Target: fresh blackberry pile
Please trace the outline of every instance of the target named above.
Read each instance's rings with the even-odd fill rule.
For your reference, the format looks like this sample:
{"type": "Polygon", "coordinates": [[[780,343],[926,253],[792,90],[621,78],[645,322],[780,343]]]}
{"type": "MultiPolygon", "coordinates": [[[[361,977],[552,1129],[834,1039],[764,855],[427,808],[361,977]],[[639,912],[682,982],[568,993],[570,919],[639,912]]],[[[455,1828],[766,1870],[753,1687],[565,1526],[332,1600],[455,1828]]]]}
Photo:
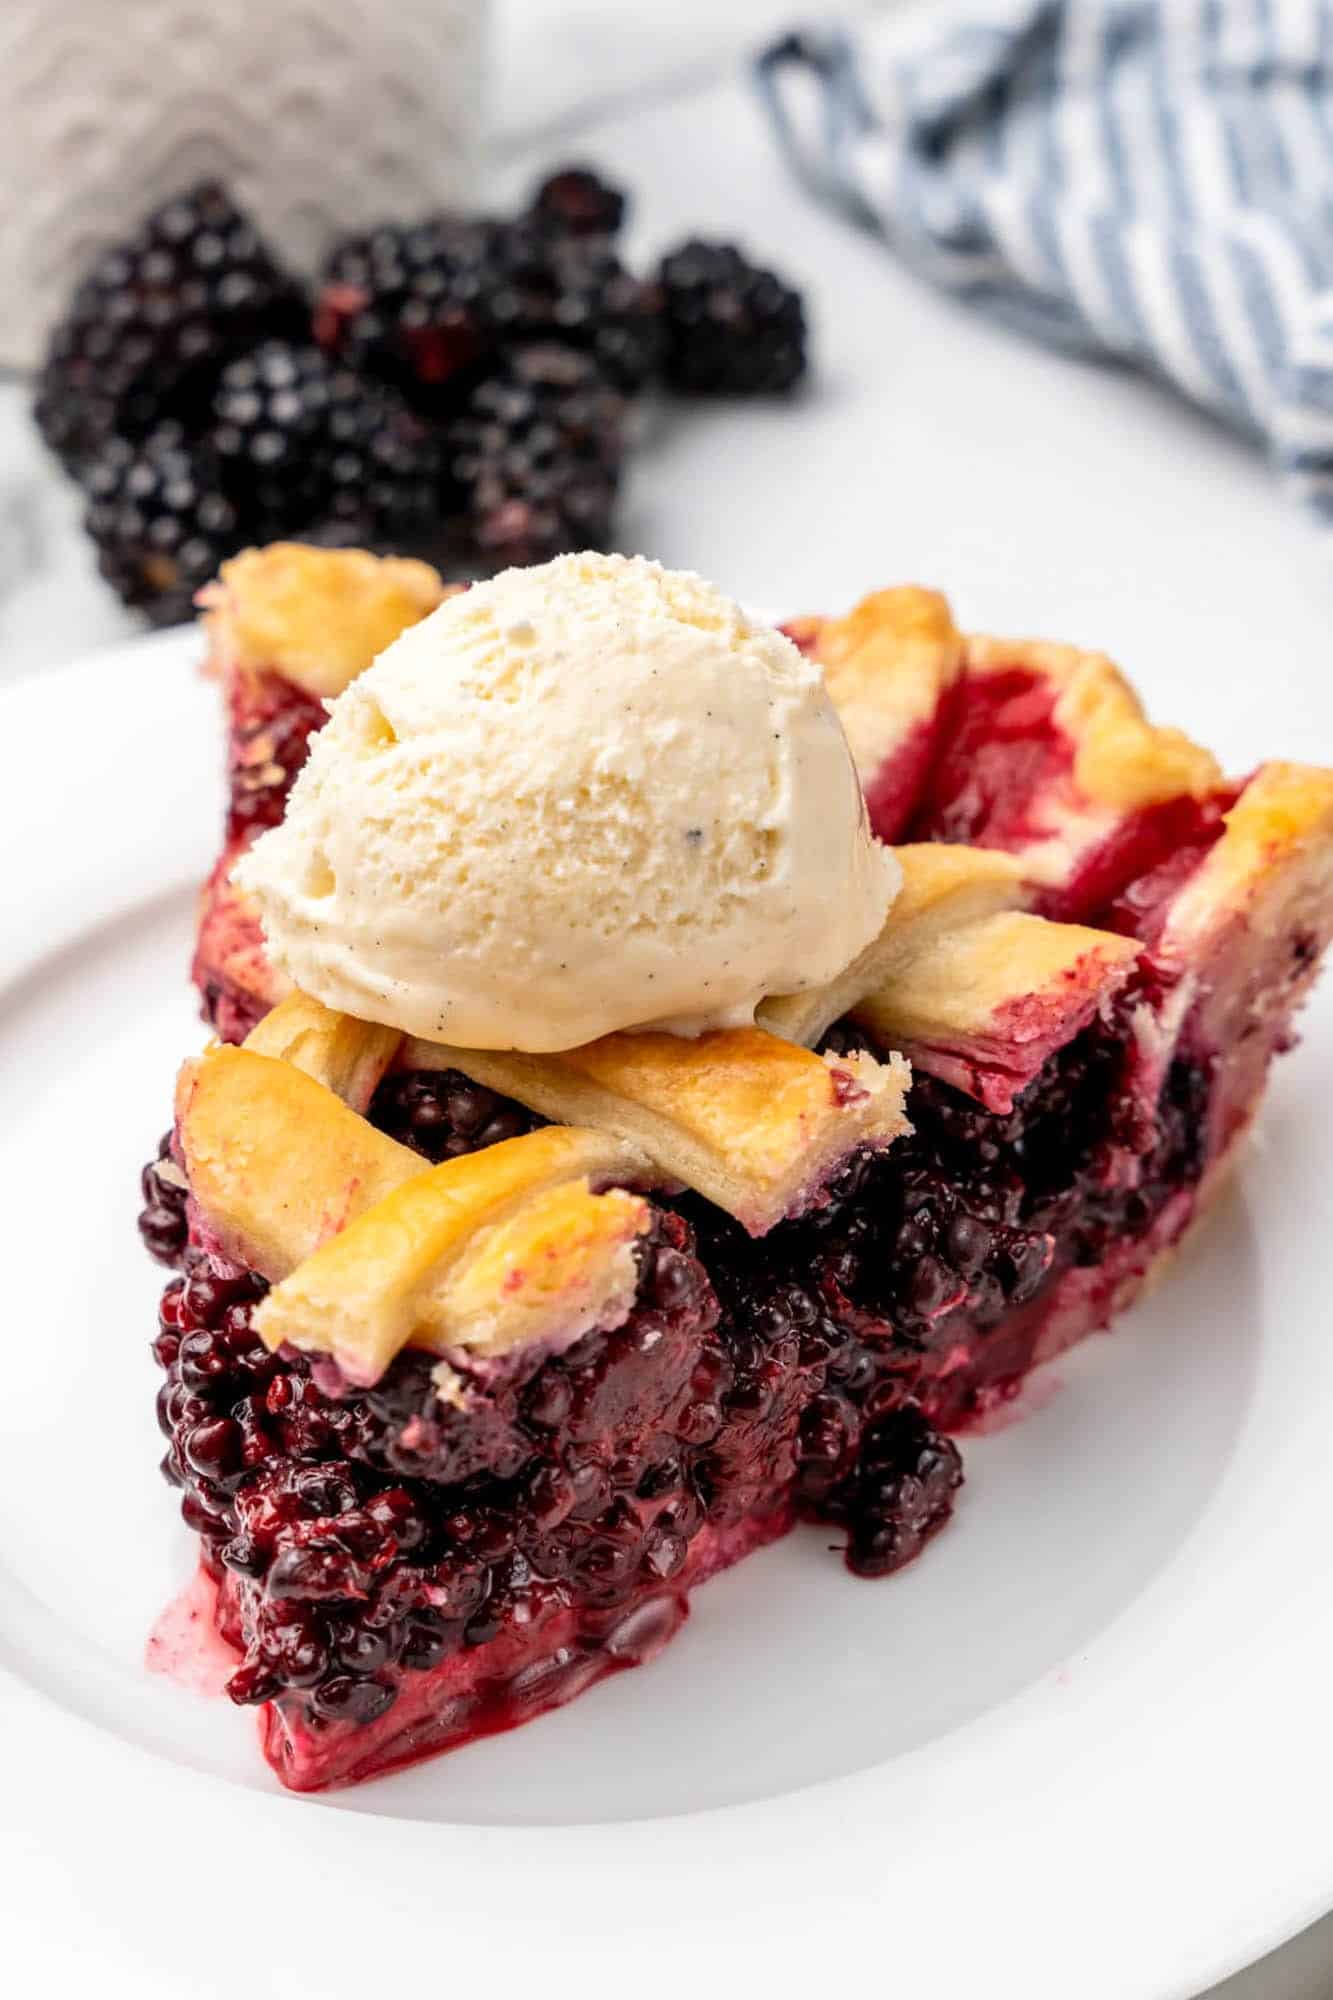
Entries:
{"type": "Polygon", "coordinates": [[[433,414],[450,408],[457,392],[476,377],[488,345],[484,313],[501,231],[487,220],[441,216],[402,226],[389,225],[342,240],[330,250],[321,276],[314,318],[315,338],[359,372],[390,383],[413,396],[418,406],[433,414]]]}
{"type": "Polygon", "coordinates": [[[454,576],[481,575],[576,548],[616,546],[616,505],[638,397],[653,391],[743,395],[788,393],[806,371],[805,323],[800,296],[733,247],[690,240],[645,277],[628,265],[617,242],[628,209],[624,193],[581,164],[547,176],[516,217],[441,215],[352,235],[332,245],[313,292],[286,270],[221,185],[203,182],[151,212],[129,239],[102,252],[51,334],[34,406],[41,433],[87,496],[86,524],[106,580],[156,624],[188,618],[196,592],[239,547],[281,537],[423,555],[454,576]]]}
{"type": "Polygon", "coordinates": [[[564,234],[545,219],[524,217],[496,232],[494,258],[495,284],[485,303],[487,328],[501,348],[538,341],[556,341],[589,355],[613,387],[630,394],[644,390],[659,375],[662,351],[659,295],[655,287],[632,274],[610,242],[597,236],[564,234]]]}

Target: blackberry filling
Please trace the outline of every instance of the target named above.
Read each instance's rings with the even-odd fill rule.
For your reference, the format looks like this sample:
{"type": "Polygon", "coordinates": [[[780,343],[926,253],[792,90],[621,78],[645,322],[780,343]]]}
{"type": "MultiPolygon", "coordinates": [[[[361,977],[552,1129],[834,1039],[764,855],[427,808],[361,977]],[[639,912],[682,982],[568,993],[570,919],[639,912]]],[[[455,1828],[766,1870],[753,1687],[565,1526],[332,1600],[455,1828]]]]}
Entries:
{"type": "Polygon", "coordinates": [[[533,1131],[546,1122],[542,1118],[454,1070],[391,1072],[378,1086],[368,1114],[371,1123],[436,1164],[533,1131]]]}
{"type": "Polygon", "coordinates": [[[1095,1266],[1111,1285],[1176,1213],[1202,1175],[1212,1066],[1202,1057],[1179,1056],[1171,1065],[1153,1111],[1134,1088],[1129,1014],[1142,995],[1138,982],[1118,1002],[1110,1020],[1096,1022],[1055,1055],[1007,1114],[992,1113],[949,1085],[919,1072],[908,1100],[914,1135],[866,1167],[859,1192],[802,1225],[808,1258],[835,1317],[879,1332],[871,1344],[897,1356],[922,1409],[937,1425],[954,1429],[1016,1390],[1024,1374],[1044,1356],[1037,1339],[1063,1277],[1095,1266]]]}
{"type": "Polygon", "coordinates": [[[166,1372],[158,1418],[170,1442],[163,1468],[221,1586],[222,1630],[246,1655],[229,1689],[239,1703],[276,1702],[269,1738],[291,1784],[331,1782],[372,1754],[362,1733],[404,1699],[408,1722],[385,1722],[374,1752],[375,1767],[515,1722],[655,1649],[684,1617],[686,1586],[789,1525],[785,1492],[762,1492],[748,1461],[703,1464],[730,1394],[747,1392],[717,1335],[718,1306],[682,1218],[664,1211],[640,1249],[640,1291],[631,1317],[487,1397],[485,1420],[464,1422],[435,1394],[428,1357],[403,1354],[372,1393],[339,1397],[324,1392],[301,1356],[269,1354],[254,1336],[250,1319],[264,1281],[187,1253],[187,1274],[166,1289],[155,1353],[166,1372]],[[345,1760],[324,1738],[335,1724],[348,1724],[356,1739],[345,1760]],[[458,1685],[457,1700],[440,1707],[440,1675],[458,1685]],[[725,1487],[744,1480],[743,1501],[725,1487]]]}
{"type": "Polygon", "coordinates": [[[229,810],[226,830],[228,843],[250,839],[280,822],[291,787],[308,756],[310,737],[321,729],[328,718],[323,702],[300,691],[274,675],[257,675],[235,694],[228,750],[229,810]]]}
{"type": "MultiPolygon", "coordinates": [[[[1007,1116],[989,1112],[938,1079],[918,1075],[910,1100],[915,1133],[881,1158],[853,1161],[820,1210],[755,1241],[716,1208],[687,1192],[659,1217],[658,1232],[681,1232],[683,1242],[657,1241],[648,1291],[659,1307],[688,1298],[695,1272],[716,1298],[717,1379],[681,1419],[696,1491],[720,1522],[745,1511],[747,1485],[789,1484],[804,1510],[845,1512],[845,1495],[829,1500],[854,1466],[864,1433],[917,1395],[935,1420],[962,1422],[1031,1364],[1032,1354],[990,1353],[986,1337],[1074,1268],[1094,1265],[1149,1231],[1173,1196],[1195,1184],[1201,1171],[1208,1065],[1179,1058],[1168,1072],[1155,1129],[1144,1146],[1131,1093],[1116,1086],[1124,1060],[1124,1026],[1096,1024],[1057,1055],[1007,1116]],[[1114,1159],[1138,1146],[1134,1185],[1117,1185],[1114,1159]]],[[[476,1477],[516,1477],[534,1431],[571,1430],[568,1385],[576,1360],[548,1364],[531,1383],[491,1392],[483,1422],[442,1405],[430,1380],[431,1357],[407,1351],[372,1392],[349,1401],[323,1394],[297,1356],[279,1367],[283,1433],[298,1456],[342,1452],[388,1474],[449,1485],[476,1477]]],[[[538,1117],[453,1071],[392,1073],[377,1089],[370,1121],[433,1161],[460,1156],[537,1127],[538,1117]]],[[[183,1235],[184,1191],[159,1179],[167,1141],[145,1173],[144,1235],[155,1254],[179,1258],[183,1235]]],[[[205,1328],[214,1293],[241,1280],[193,1276],[182,1297],[205,1328]]],[[[847,1023],[826,1038],[834,1048],[865,1040],[847,1023]]],[[[266,1385],[278,1365],[253,1349],[266,1385]]]]}
{"type": "Polygon", "coordinates": [[[174,1134],[168,1131],[160,1141],[155,1158],[146,1164],[141,1173],[140,1185],[143,1204],[138,1220],[140,1235],[151,1257],[172,1269],[179,1264],[184,1253],[188,1237],[187,1203],[188,1187],[183,1171],[173,1155],[174,1134]]]}
{"type": "MultiPolygon", "coordinates": [[[[639,1289],[628,1321],[512,1377],[479,1384],[464,1413],[439,1397],[430,1354],[405,1349],[371,1390],[353,1390],[329,1364],[264,1349],[251,1324],[265,1281],[189,1247],[161,1306],[159,1419],[170,1444],[163,1466],[220,1588],[219,1626],[244,1657],[228,1689],[238,1703],[266,1704],[266,1754],[295,1789],[343,1782],[521,1721],[655,1650],[681,1623],[692,1586],[804,1517],[841,1527],[850,1569],[879,1577],[909,1562],[948,1519],[963,1475],[957,1448],[941,1435],[1010,1393],[1037,1358],[1038,1331],[1057,1287],[1092,1266],[1096,1277],[1149,1240],[1200,1173],[1209,1081],[1206,1064],[1178,1058],[1149,1121],[1132,1088],[1126,1002],[1059,1052],[1006,1116],[986,1111],[949,1085],[919,1074],[909,1101],[915,1132],[886,1155],[851,1160],[820,1209],[757,1240],[691,1192],[660,1208],[639,1249],[639,1289]]],[[[370,1121],[433,1161],[457,1157],[533,1129],[541,1120],[455,1071],[391,1073],[376,1090],[370,1121]]],[[[149,1242],[179,1257],[179,1192],[157,1163],[146,1170],[149,1242]]],[[[826,1043],[845,1052],[865,1041],[859,1030],[840,1022],[826,1043]]]]}
{"type": "Polygon", "coordinates": [[[1018,666],[1008,671],[960,678],[946,697],[945,741],[914,809],[910,830],[901,838],[1006,847],[1016,846],[1032,835],[1031,813],[1034,800],[1041,800],[1073,761],[1069,743],[1053,724],[1054,690],[1040,674],[1018,666]]]}
{"type": "Polygon", "coordinates": [[[856,1574],[871,1577],[886,1575],[910,1562],[951,1515],[955,1494],[963,1479],[961,1456],[951,1441],[937,1434],[918,1409],[907,1407],[894,1412],[867,1426],[853,1470],[832,1492],[825,1504],[827,1518],[845,1521],[848,1528],[847,1564],[856,1574]]]}

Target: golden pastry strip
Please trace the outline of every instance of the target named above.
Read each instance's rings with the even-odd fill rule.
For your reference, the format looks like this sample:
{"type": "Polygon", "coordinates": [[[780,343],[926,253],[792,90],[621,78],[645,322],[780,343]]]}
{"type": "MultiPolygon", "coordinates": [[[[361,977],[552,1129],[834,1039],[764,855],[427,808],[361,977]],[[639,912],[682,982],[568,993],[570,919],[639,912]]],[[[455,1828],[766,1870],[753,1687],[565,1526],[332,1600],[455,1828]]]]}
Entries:
{"type": "Polygon", "coordinates": [[[1160,946],[1168,957],[1197,951],[1201,939],[1222,921],[1235,921],[1247,912],[1263,892],[1296,875],[1311,877],[1320,888],[1333,861],[1328,844],[1333,837],[1333,770],[1274,761],[1261,767],[1225,816],[1223,831],[1173,906],[1160,946]]]}
{"type": "Polygon", "coordinates": [[[453,1068],[553,1119],[592,1126],[638,1148],[665,1175],[697,1191],[758,1235],[811,1202],[841,1162],[860,1147],[882,1148],[909,1129],[903,1107],[910,1075],[896,1056],[882,1065],[869,1056],[823,1057],[755,1029],[720,1030],[691,1041],[659,1033],[617,1034],[572,1051],[543,1055],[462,1049],[411,1038],[401,1058],[408,1068],[453,1068]]]}
{"type": "Polygon", "coordinates": [[[873,592],[843,617],[792,619],[788,629],[812,648],[842,722],[862,781],[869,785],[883,765],[914,731],[932,724],[942,698],[961,668],[963,642],[942,595],[910,585],[873,592]]]}
{"type": "Polygon", "coordinates": [[[879,1041],[902,1049],[912,1062],[981,1098],[992,1110],[1009,1111],[1014,1096],[1037,1074],[1049,1055],[1079,1032],[1127,979],[1140,953],[1138,941],[1080,926],[1054,923],[1022,911],[1003,911],[925,938],[887,982],[851,1010],[879,1041]]]}
{"type": "Polygon", "coordinates": [[[839,1164],[861,1145],[883,1146],[905,1129],[906,1064],[879,1064],[867,1055],[825,1059],[752,1029],[687,1041],[663,1035],[617,1036],[556,1058],[509,1056],[408,1042],[401,1053],[408,1067],[456,1067],[564,1122],[432,1169],[357,1116],[402,1038],[293,993],[253,1032],[245,1049],[216,1048],[181,1074],[180,1133],[195,1199],[223,1249],[278,1283],[256,1319],[265,1340],[331,1355],[351,1380],[374,1381],[404,1344],[483,1359],[534,1341],[563,1342],[626,1316],[638,1281],[631,1246],[651,1214],[641,1197],[605,1183],[673,1178],[704,1193],[760,1231],[811,1199],[839,1164]]]}
{"type": "Polygon", "coordinates": [[[495,1355],[535,1342],[567,1344],[592,1328],[612,1328],[628,1317],[639,1281],[631,1246],[650,1224],[652,1210],[643,1197],[616,1186],[594,1195],[587,1179],[564,1182],[533,1198],[520,1213],[482,1232],[441,1285],[428,1289],[423,1305],[426,1329],[433,1339],[442,1333],[473,1356],[495,1355]]]}
{"type": "Polygon", "coordinates": [[[650,1221],[650,1204],[611,1182],[646,1182],[652,1172],[642,1154],[600,1133],[554,1126],[433,1168],[370,1125],[323,1085],[291,1063],[247,1049],[215,1047],[180,1073],[177,1120],[192,1193],[220,1249],[276,1284],[255,1319],[263,1339],[331,1355],[352,1380],[372,1382],[406,1343],[489,1358],[531,1341],[566,1343],[592,1327],[617,1325],[629,1311],[638,1279],[632,1244],[650,1221]]]}
{"type": "Polygon", "coordinates": [[[254,1323],[265,1344],[328,1354],[354,1384],[372,1384],[407,1345],[466,1360],[493,1359],[522,1346],[566,1347],[594,1327],[615,1327],[629,1315],[639,1278],[632,1245],[652,1220],[648,1201],[619,1187],[595,1194],[587,1174],[574,1178],[580,1163],[595,1163],[598,1179],[642,1170],[642,1161],[597,1133],[553,1126],[421,1172],[383,1198],[299,1266],[258,1307],[254,1323]]]}
{"type": "Polygon", "coordinates": [[[374,556],[362,550],[327,550],[300,543],[280,542],[244,551],[221,566],[220,579],[202,595],[212,657],[221,671],[274,671],[315,697],[336,697],[407,626],[418,621],[461,586],[446,586],[432,567],[414,559],[374,556]]]}
{"type": "Polygon", "coordinates": [[[404,1180],[421,1172],[420,1156],[381,1133],[314,1078],[291,1063],[244,1048],[217,1046],[182,1067],[177,1085],[176,1118],[192,1195],[224,1253],[272,1280],[284,1278],[321,1244],[404,1180]]]}
{"type": "Polygon", "coordinates": [[[400,1032],[332,1010],[300,991],[293,991],[263,1018],[246,1038],[245,1047],[255,1053],[280,1059],[319,1081],[356,1111],[364,1111],[403,1039],[400,1032]]]}
{"type": "Polygon", "coordinates": [[[1204,797],[1222,783],[1222,772],[1213,756],[1178,729],[1151,724],[1133,688],[1108,656],[1052,642],[973,636],[965,641],[964,670],[974,675],[1023,668],[1049,679],[1056,693],[1051,720],[1074,744],[1074,783],[1087,800],[1120,814],[1184,795],[1204,797]]]}
{"type": "Polygon", "coordinates": [[[902,869],[902,886],[879,936],[838,978],[821,988],[764,1002],[757,1015],[759,1026],[786,1039],[812,1047],[834,1022],[878,989],[930,939],[1000,910],[1021,907],[1031,896],[1021,862],[1004,852],[938,843],[897,846],[894,851],[902,869]]]}

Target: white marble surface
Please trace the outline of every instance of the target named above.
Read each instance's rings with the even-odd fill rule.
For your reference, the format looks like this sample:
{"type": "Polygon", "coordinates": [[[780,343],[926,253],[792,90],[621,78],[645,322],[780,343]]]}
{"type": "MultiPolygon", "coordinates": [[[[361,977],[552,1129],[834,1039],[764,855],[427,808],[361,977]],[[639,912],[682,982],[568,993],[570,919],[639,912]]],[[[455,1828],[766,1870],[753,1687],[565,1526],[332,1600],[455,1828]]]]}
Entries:
{"type": "MultiPolygon", "coordinates": [[[[820,362],[814,391],[792,411],[746,407],[665,415],[631,482],[625,543],[700,569],[751,601],[791,609],[843,603],[870,584],[908,577],[943,585],[968,624],[1068,637],[1118,653],[1162,713],[1196,725],[1237,769],[1267,747],[1333,755],[1333,743],[1309,744],[1302,726],[1302,678],[1325,670],[1330,603],[1328,553],[1249,448],[1141,382],[1034,350],[920,287],[872,243],[810,206],[784,178],[747,91],[730,73],[703,85],[680,24],[672,45],[658,52],[652,80],[670,90],[626,104],[579,134],[579,146],[637,189],[636,241],[648,251],[693,225],[740,234],[811,288],[820,362]]],[[[0,679],[54,666],[124,635],[134,623],[100,584],[77,530],[77,507],[31,435],[21,385],[0,385],[0,679]]],[[[1213,2000],[1326,2000],[1333,1991],[1333,1922],[1219,1988],[1213,2000]]],[[[540,111],[548,132],[621,90],[619,74],[607,86],[554,89],[540,111]]],[[[520,183],[549,151],[513,139],[502,181],[520,183]]],[[[744,0],[742,26],[766,28],[782,16],[771,0],[744,0]]],[[[737,46],[717,8],[705,54],[727,58],[737,46]]],[[[535,0],[549,50],[560,41],[554,0],[535,0]]],[[[597,9],[566,9],[575,47],[597,9]]]]}

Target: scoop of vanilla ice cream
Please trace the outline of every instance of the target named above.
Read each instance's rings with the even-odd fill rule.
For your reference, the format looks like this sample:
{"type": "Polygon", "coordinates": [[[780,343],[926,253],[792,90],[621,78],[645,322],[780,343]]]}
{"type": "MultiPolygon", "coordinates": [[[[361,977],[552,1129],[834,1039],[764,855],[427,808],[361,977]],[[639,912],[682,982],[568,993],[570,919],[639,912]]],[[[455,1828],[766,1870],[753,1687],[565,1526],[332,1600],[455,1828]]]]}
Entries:
{"type": "Polygon", "coordinates": [[[611,1031],[651,1025],[685,1035],[751,1021],[760,999],[826,982],[880,930],[900,879],[896,861],[870,834],[851,756],[819,672],[784,635],[757,623],[701,579],[637,558],[582,554],[507,572],[452,599],[401,635],[337,700],[291,795],[284,823],[262,837],[234,874],[259,904],[273,957],[298,986],[335,1008],[428,1038],[466,1046],[541,1052],[576,1046],[611,1031]]]}

